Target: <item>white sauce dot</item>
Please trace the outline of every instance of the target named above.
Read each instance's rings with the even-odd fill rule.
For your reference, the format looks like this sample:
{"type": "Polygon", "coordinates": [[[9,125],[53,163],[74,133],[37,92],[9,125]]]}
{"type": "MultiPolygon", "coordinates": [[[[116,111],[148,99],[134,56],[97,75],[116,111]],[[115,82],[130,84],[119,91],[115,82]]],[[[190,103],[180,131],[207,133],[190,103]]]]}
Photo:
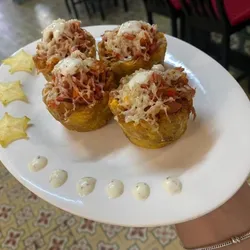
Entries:
{"type": "Polygon", "coordinates": [[[52,186],[52,187],[57,188],[63,185],[66,181],[68,177],[68,173],[64,170],[63,170],[57,169],[59,170],[54,170],[51,174],[49,178],[49,181],[52,186]]]}
{"type": "Polygon", "coordinates": [[[31,163],[30,162],[28,166],[30,171],[35,172],[39,171],[45,167],[47,165],[48,161],[46,157],[42,156],[38,156],[34,158],[31,163]]]}
{"type": "Polygon", "coordinates": [[[137,183],[135,187],[132,190],[133,196],[138,200],[145,200],[149,197],[150,193],[150,188],[147,183],[139,182],[141,183],[137,183]]]}
{"type": "Polygon", "coordinates": [[[182,189],[182,184],[179,179],[175,178],[168,177],[163,183],[163,186],[166,191],[171,194],[173,194],[180,193],[182,189]]]}
{"type": "Polygon", "coordinates": [[[119,180],[114,180],[116,179],[112,180],[111,181],[108,185],[106,189],[107,194],[110,199],[116,198],[122,195],[124,191],[124,184],[119,180]]]}
{"type": "Polygon", "coordinates": [[[80,179],[77,184],[76,186],[77,192],[81,197],[87,196],[88,195],[92,192],[93,192],[94,189],[96,184],[96,179],[95,179],[91,177],[85,177],[81,179],[80,179]]]}

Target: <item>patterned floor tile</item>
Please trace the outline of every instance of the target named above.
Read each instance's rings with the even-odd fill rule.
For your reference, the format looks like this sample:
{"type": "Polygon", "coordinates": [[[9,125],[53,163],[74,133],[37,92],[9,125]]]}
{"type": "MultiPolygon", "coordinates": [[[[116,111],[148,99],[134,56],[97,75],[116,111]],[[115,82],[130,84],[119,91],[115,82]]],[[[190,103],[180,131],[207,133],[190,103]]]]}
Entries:
{"type": "Polygon", "coordinates": [[[116,226],[107,224],[101,224],[101,227],[108,239],[110,240],[117,236],[124,228],[120,226],[116,226]]]}
{"type": "Polygon", "coordinates": [[[49,234],[44,235],[44,240],[46,243],[44,247],[41,249],[48,250],[60,250],[69,249],[76,241],[73,234],[72,233],[69,226],[67,226],[62,230],[63,229],[59,226],[57,226],[57,228],[48,233],[49,234]]]}
{"type": "Polygon", "coordinates": [[[153,230],[153,234],[155,237],[163,247],[164,247],[170,244],[177,236],[173,226],[161,226],[163,227],[158,227],[154,229],[153,230]]]}
{"type": "Polygon", "coordinates": [[[97,229],[97,224],[96,222],[85,219],[84,218],[76,217],[76,221],[74,225],[71,226],[71,231],[75,238],[77,240],[82,238],[82,236],[90,236],[95,234],[97,229]]]}
{"type": "Polygon", "coordinates": [[[15,224],[15,217],[14,212],[15,206],[14,206],[5,200],[6,201],[1,201],[0,208],[0,227],[2,230],[2,231],[6,228],[7,228],[11,225],[15,224]]]}
{"type": "Polygon", "coordinates": [[[19,229],[9,228],[5,236],[3,233],[4,236],[3,241],[1,243],[1,249],[5,250],[6,249],[13,249],[11,250],[20,249],[24,249],[24,248],[23,244],[21,240],[23,236],[25,233],[25,231],[21,229],[19,229]]]}
{"type": "Polygon", "coordinates": [[[40,232],[41,230],[42,235],[45,235],[50,232],[54,230],[57,226],[56,221],[56,217],[57,215],[52,207],[48,209],[43,208],[45,207],[40,207],[37,214],[34,211],[34,218],[33,220],[28,222],[30,229],[35,228],[39,228],[40,232]]]}
{"type": "Polygon", "coordinates": [[[25,249],[24,244],[24,242],[23,242],[25,238],[30,236],[32,232],[30,230],[27,224],[24,224],[20,226],[16,224],[13,222],[10,226],[2,228],[2,240],[0,240],[0,249],[16,249],[18,250],[25,249]]]}
{"type": "Polygon", "coordinates": [[[74,242],[73,243],[70,247],[69,245],[69,250],[89,250],[93,249],[86,239],[84,237],[79,240],[74,242]]]}

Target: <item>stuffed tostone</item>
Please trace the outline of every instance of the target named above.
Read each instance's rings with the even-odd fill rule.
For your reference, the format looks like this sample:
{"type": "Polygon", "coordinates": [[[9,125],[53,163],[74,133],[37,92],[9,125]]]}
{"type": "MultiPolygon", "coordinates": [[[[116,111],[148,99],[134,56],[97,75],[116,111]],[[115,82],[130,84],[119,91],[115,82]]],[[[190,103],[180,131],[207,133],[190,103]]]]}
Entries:
{"type": "Polygon", "coordinates": [[[52,116],[68,129],[83,132],[95,130],[107,124],[112,117],[113,116],[108,106],[109,93],[115,86],[113,74],[111,70],[105,65],[105,63],[92,58],[83,59],[78,57],[77,52],[74,52],[71,56],[60,61],[54,68],[51,82],[47,83],[43,91],[43,100],[52,116]]]}
{"type": "Polygon", "coordinates": [[[129,21],[124,23],[116,29],[110,31],[106,31],[102,37],[102,41],[98,43],[98,51],[100,59],[108,63],[112,69],[118,82],[123,76],[129,75],[133,73],[141,68],[145,69],[149,69],[155,64],[163,63],[167,47],[167,43],[165,35],[157,30],[157,25],[151,25],[142,21],[129,21]]]}
{"type": "Polygon", "coordinates": [[[109,106],[117,121],[124,133],[133,144],[145,148],[154,149],[163,147],[175,141],[181,137],[186,130],[189,117],[192,112],[195,117],[195,111],[193,105],[193,98],[195,94],[195,90],[189,85],[187,77],[182,68],[177,68],[166,70],[162,65],[158,65],[149,70],[140,70],[129,76],[122,78],[120,85],[117,90],[113,90],[110,94],[109,106]]]}
{"type": "Polygon", "coordinates": [[[78,50],[86,55],[86,57],[96,58],[96,46],[94,37],[88,32],[80,27],[81,22],[75,19],[66,21],[63,19],[58,19],[54,21],[47,27],[42,32],[43,36],[40,42],[38,42],[36,49],[36,53],[33,58],[36,68],[38,72],[43,74],[47,81],[50,81],[52,76],[52,72],[56,64],[61,60],[65,58],[75,51],[78,50]]]}

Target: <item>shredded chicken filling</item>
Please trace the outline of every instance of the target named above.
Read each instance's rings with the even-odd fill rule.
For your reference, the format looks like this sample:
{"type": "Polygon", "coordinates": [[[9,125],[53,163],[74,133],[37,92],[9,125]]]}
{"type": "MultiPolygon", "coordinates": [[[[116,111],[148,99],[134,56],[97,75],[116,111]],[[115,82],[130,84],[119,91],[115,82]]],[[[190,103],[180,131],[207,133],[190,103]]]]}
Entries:
{"type": "MultiPolygon", "coordinates": [[[[152,125],[157,125],[158,114],[163,111],[167,116],[177,112],[182,108],[182,100],[187,100],[191,102],[195,94],[195,90],[188,84],[188,79],[183,68],[177,68],[165,70],[154,70],[153,67],[151,71],[140,70],[129,76],[122,78],[120,87],[116,90],[112,92],[113,97],[118,100],[121,113],[124,116],[125,122],[133,122],[137,125],[142,119],[152,125]],[[130,83],[137,74],[144,72],[148,74],[147,81],[131,85],[130,83]]],[[[192,106],[190,112],[191,110],[195,116],[194,108],[192,106]]]]}
{"type": "Polygon", "coordinates": [[[64,75],[58,70],[53,73],[53,77],[52,81],[45,86],[46,92],[44,97],[45,97],[49,106],[53,106],[58,105],[62,102],[68,102],[72,103],[75,108],[76,104],[90,105],[90,106],[94,105],[97,101],[102,99],[105,92],[109,87],[107,82],[108,82],[109,73],[106,69],[104,65],[98,61],[93,62],[90,67],[83,61],[83,65],[79,68],[76,73],[72,75],[68,74],[64,75]]]}
{"type": "Polygon", "coordinates": [[[135,30],[138,32],[133,32],[132,28],[130,32],[128,27],[124,32],[120,32],[121,26],[111,31],[106,31],[102,37],[102,41],[104,45],[106,53],[106,58],[112,61],[138,59],[136,58],[142,57],[145,61],[149,61],[151,55],[160,45],[162,41],[156,38],[157,30],[157,25],[151,25],[147,23],[141,21],[137,21],[136,25],[139,26],[139,30],[135,30]]]}
{"type": "Polygon", "coordinates": [[[50,64],[55,59],[59,59],[59,60],[68,56],[73,52],[77,50],[87,54],[94,43],[90,39],[90,34],[86,31],[80,28],[81,21],[73,20],[66,21],[62,20],[65,22],[63,26],[63,30],[61,30],[60,34],[54,33],[51,31],[42,38],[41,42],[38,43],[37,47],[36,56],[37,54],[37,59],[46,61],[46,64],[50,64]],[[57,34],[57,36],[54,35],[57,34]]]}

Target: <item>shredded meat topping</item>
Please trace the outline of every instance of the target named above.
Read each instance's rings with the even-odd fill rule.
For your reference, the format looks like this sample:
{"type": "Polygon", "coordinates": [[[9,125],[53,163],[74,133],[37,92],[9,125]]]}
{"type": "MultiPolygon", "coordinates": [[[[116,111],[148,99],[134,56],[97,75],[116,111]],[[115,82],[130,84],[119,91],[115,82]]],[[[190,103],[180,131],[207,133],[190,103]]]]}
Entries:
{"type": "Polygon", "coordinates": [[[93,39],[90,33],[84,30],[80,27],[81,22],[77,20],[72,20],[66,21],[62,20],[64,25],[58,37],[55,36],[55,32],[45,30],[47,34],[43,36],[42,40],[38,43],[36,52],[36,56],[37,60],[44,61],[49,65],[51,63],[56,59],[60,60],[70,55],[74,51],[78,50],[84,53],[88,56],[90,49],[94,46],[93,39]]]}
{"type": "Polygon", "coordinates": [[[91,58],[87,58],[83,60],[79,60],[82,56],[78,53],[74,53],[73,56],[78,56],[77,65],[73,60],[73,67],[71,63],[69,66],[65,63],[70,62],[70,59],[75,59],[74,57],[70,58],[63,59],[56,67],[53,72],[52,81],[46,84],[45,88],[46,90],[44,96],[46,99],[49,106],[58,105],[62,102],[69,102],[74,105],[79,104],[90,105],[94,105],[96,101],[102,99],[105,91],[109,90],[113,87],[109,85],[111,84],[109,80],[111,72],[107,68],[104,63],[95,59],[91,58]],[[71,73],[67,73],[64,68],[69,69],[71,66],[71,73]]]}
{"type": "Polygon", "coordinates": [[[187,76],[183,68],[175,68],[166,70],[161,68],[159,70],[155,67],[150,70],[139,70],[130,76],[127,76],[121,79],[121,83],[118,89],[111,92],[111,96],[118,100],[120,112],[124,115],[125,122],[129,122],[133,121],[137,124],[142,120],[146,121],[153,125],[157,124],[157,119],[159,112],[164,112],[167,116],[177,112],[182,108],[183,100],[187,100],[190,106],[189,109],[195,116],[195,112],[192,100],[195,94],[195,90],[189,85],[187,76]]]}
{"type": "Polygon", "coordinates": [[[108,60],[112,61],[125,60],[138,59],[136,58],[142,57],[146,61],[150,61],[150,55],[158,48],[162,41],[156,37],[157,31],[157,25],[151,25],[147,23],[140,21],[131,21],[133,27],[129,28],[129,23],[128,28],[124,29],[122,27],[127,24],[125,23],[122,25],[111,31],[105,31],[102,37],[102,42],[106,52],[105,56],[108,60]]]}

